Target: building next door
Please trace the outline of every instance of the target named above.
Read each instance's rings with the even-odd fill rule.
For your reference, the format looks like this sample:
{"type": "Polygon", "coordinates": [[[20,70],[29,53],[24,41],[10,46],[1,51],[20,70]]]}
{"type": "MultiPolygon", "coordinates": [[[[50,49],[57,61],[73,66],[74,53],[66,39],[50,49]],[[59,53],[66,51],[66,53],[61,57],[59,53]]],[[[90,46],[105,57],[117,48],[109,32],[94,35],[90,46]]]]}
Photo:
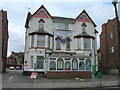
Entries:
{"type": "Polygon", "coordinates": [[[37,56],[37,69],[43,71],[44,69],[44,56],[37,56]]]}

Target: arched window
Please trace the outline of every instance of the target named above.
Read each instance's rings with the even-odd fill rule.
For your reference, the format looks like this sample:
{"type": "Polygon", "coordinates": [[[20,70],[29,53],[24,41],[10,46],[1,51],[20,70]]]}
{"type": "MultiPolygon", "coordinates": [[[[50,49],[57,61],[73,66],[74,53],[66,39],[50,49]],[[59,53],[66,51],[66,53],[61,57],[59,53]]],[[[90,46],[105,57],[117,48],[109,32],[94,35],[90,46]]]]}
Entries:
{"type": "Polygon", "coordinates": [[[91,61],[92,60],[88,59],[86,61],[86,70],[91,70],[91,61]]]}
{"type": "Polygon", "coordinates": [[[65,70],[71,70],[71,66],[70,61],[66,61],[65,64],[65,70]]]}
{"type": "Polygon", "coordinates": [[[78,70],[78,63],[77,59],[74,58],[72,61],[72,70],[78,70]]]}
{"type": "Polygon", "coordinates": [[[85,70],[85,66],[84,62],[80,62],[79,65],[79,70],[85,70]]]}
{"type": "Polygon", "coordinates": [[[51,61],[50,64],[50,70],[56,70],[56,65],[55,61],[51,61]]]}
{"type": "Polygon", "coordinates": [[[57,70],[63,70],[64,66],[64,63],[62,58],[59,58],[57,62],[57,70]]]}

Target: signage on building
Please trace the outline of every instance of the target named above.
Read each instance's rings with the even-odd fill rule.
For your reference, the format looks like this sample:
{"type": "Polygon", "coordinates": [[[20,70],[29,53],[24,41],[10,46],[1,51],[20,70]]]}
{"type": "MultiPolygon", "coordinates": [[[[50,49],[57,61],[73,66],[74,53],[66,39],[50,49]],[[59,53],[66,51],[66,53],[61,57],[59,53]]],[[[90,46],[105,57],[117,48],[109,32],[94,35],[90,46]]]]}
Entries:
{"type": "Polygon", "coordinates": [[[60,31],[55,31],[55,35],[62,36],[72,36],[72,32],[70,31],[64,31],[58,30],[60,31]]]}

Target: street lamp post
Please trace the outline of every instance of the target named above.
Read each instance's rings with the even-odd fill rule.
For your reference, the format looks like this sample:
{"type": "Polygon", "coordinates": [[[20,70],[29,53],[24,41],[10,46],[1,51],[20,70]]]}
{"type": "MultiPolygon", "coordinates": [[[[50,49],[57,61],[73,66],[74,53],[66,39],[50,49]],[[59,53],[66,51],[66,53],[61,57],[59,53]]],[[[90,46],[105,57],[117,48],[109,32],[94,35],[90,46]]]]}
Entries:
{"type": "MultiPolygon", "coordinates": [[[[119,60],[120,58],[120,35],[119,24],[120,26],[119,21],[117,9],[118,0],[112,0],[112,3],[115,9],[116,18],[117,20],[117,24],[118,36],[118,58],[119,60]]],[[[118,65],[117,63],[118,71],[118,79],[119,79],[120,71],[120,66],[119,68],[120,61],[118,60],[118,65]]],[[[118,86],[120,86],[119,84],[118,82],[118,86]]],[[[118,80],[118,81],[119,81],[119,80],[118,80]]]]}

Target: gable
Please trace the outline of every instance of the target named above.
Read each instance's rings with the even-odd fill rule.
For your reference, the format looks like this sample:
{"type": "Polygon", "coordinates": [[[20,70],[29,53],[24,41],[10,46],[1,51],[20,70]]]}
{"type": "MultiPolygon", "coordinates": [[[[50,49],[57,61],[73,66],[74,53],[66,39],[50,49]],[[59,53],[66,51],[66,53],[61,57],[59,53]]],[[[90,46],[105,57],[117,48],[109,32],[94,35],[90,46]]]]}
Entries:
{"type": "Polygon", "coordinates": [[[43,10],[39,10],[35,16],[35,17],[40,18],[49,18],[49,17],[45,11],[43,10]]]}
{"type": "Polygon", "coordinates": [[[86,15],[81,15],[78,19],[78,21],[83,22],[90,22],[90,21],[87,17],[86,15]]]}
{"type": "Polygon", "coordinates": [[[96,25],[90,17],[85,10],[83,10],[74,21],[74,22],[77,21],[82,22],[86,22],[93,23],[94,27],[96,27],[96,25]]]}

